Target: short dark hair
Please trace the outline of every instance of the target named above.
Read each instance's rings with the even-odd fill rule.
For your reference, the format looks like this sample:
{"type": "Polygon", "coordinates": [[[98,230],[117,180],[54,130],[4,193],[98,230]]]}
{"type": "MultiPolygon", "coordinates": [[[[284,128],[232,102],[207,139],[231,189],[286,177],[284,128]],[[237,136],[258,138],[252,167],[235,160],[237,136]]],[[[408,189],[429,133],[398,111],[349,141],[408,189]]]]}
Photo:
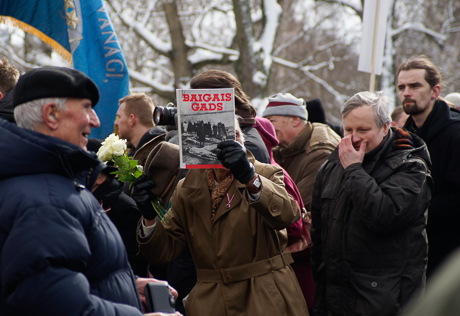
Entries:
{"type": "Polygon", "coordinates": [[[134,93],[129,95],[128,95],[119,100],[119,105],[125,102],[125,113],[129,115],[130,113],[134,114],[138,118],[142,125],[149,127],[154,127],[153,117],[153,113],[155,107],[151,97],[144,93],[134,93]]]}
{"type": "Polygon", "coordinates": [[[424,78],[430,86],[432,88],[437,85],[441,85],[442,77],[440,72],[434,64],[429,58],[424,55],[414,56],[410,58],[399,66],[398,70],[396,74],[396,78],[395,83],[397,80],[401,71],[407,71],[413,69],[425,69],[425,76],[424,78]]]}

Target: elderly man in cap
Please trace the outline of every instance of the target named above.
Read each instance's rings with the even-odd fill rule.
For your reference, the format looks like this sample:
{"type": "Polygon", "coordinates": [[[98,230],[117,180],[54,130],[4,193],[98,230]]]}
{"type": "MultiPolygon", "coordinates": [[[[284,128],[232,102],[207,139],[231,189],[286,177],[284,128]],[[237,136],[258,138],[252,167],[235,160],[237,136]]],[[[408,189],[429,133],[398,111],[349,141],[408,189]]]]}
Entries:
{"type": "Polygon", "coordinates": [[[288,93],[279,93],[269,97],[269,103],[262,115],[271,121],[274,126],[279,143],[279,145],[273,149],[274,159],[279,164],[287,171],[294,181],[300,191],[302,199],[307,210],[310,209],[311,198],[313,183],[317,172],[319,168],[340,142],[340,136],[335,133],[328,125],[320,123],[311,123],[307,121],[308,117],[305,102],[302,98],[297,98],[288,93]]]}
{"type": "Polygon", "coordinates": [[[122,240],[115,227],[104,213],[99,203],[88,189],[103,166],[96,156],[86,151],[88,136],[93,128],[99,127],[100,122],[93,108],[99,100],[99,91],[94,82],[80,71],[68,68],[47,67],[32,70],[21,76],[14,90],[13,98],[14,114],[18,127],[0,119],[0,146],[5,154],[1,156],[0,191],[0,315],[98,315],[141,315],[141,301],[136,288],[135,278],[129,264],[122,240]]]}

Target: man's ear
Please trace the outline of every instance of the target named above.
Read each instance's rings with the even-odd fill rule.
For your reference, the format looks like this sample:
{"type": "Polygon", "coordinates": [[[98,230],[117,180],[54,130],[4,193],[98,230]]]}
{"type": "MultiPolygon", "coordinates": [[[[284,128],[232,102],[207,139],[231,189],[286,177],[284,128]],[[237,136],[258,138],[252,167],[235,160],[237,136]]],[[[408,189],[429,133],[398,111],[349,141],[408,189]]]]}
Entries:
{"type": "Polygon", "coordinates": [[[131,113],[130,116],[130,125],[133,126],[134,126],[134,125],[136,121],[136,116],[135,118],[134,114],[131,113]]]}
{"type": "Polygon", "coordinates": [[[441,86],[438,84],[439,85],[435,85],[432,90],[433,90],[431,99],[433,100],[437,99],[440,94],[441,90],[441,86]]]}
{"type": "Polygon", "coordinates": [[[91,190],[93,192],[102,184],[104,183],[107,178],[107,175],[101,172],[97,177],[97,178],[91,190]]]}
{"type": "Polygon", "coordinates": [[[44,105],[43,109],[43,113],[44,123],[52,130],[56,130],[58,127],[58,123],[59,111],[57,105],[53,103],[48,103],[44,105]]]}
{"type": "Polygon", "coordinates": [[[96,183],[98,186],[105,182],[107,178],[107,175],[101,172],[98,176],[96,180],[96,183]]]}
{"type": "Polygon", "coordinates": [[[1,91],[0,94],[0,100],[3,99],[4,95],[1,91]]]}
{"type": "Polygon", "coordinates": [[[300,117],[294,116],[290,117],[292,118],[292,124],[294,127],[298,127],[301,122],[301,121],[300,117]]]}
{"type": "Polygon", "coordinates": [[[388,122],[384,124],[383,128],[384,136],[385,136],[387,135],[390,128],[390,122],[389,124],[388,122]]]}

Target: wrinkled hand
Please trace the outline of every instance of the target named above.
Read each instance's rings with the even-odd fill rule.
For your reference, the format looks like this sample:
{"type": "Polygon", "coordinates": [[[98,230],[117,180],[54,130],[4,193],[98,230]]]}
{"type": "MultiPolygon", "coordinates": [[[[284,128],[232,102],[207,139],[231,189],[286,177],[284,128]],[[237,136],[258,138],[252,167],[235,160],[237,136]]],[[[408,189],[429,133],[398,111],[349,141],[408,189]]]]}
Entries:
{"type": "Polygon", "coordinates": [[[350,165],[356,163],[362,163],[364,158],[367,141],[363,140],[360,145],[359,151],[355,150],[352,143],[351,135],[347,135],[349,136],[344,137],[339,144],[339,158],[344,169],[345,169],[350,165]]]}
{"type": "Polygon", "coordinates": [[[252,180],[255,174],[254,166],[249,162],[246,152],[243,146],[239,143],[235,141],[224,141],[219,143],[217,147],[220,151],[216,157],[221,161],[223,166],[229,169],[235,178],[242,183],[246,184],[252,180]]]}
{"type": "MultiPolygon", "coordinates": [[[[145,309],[146,300],[145,297],[145,292],[144,290],[147,283],[167,283],[166,281],[162,281],[154,278],[142,278],[140,277],[136,279],[136,284],[142,304],[144,311],[145,309]]],[[[173,315],[177,316],[181,315],[183,315],[178,312],[172,314],[166,313],[149,313],[144,315],[147,315],[152,316],[173,315]]],[[[175,300],[177,300],[178,296],[178,292],[173,287],[169,286],[169,288],[175,300]]]]}
{"type": "Polygon", "coordinates": [[[131,190],[131,196],[135,201],[137,205],[140,212],[145,219],[150,220],[154,219],[157,215],[152,205],[151,201],[155,200],[157,198],[151,193],[151,189],[155,186],[155,182],[151,179],[145,174],[143,174],[135,181],[133,183],[131,190]]]}

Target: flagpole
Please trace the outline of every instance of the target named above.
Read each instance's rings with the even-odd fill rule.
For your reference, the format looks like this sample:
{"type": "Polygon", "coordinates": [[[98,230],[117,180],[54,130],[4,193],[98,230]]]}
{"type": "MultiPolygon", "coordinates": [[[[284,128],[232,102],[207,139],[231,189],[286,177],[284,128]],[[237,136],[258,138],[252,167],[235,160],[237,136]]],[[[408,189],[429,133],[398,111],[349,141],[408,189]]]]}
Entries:
{"type": "Polygon", "coordinates": [[[374,28],[373,43],[372,47],[371,64],[370,84],[370,88],[369,90],[373,92],[375,89],[375,63],[377,46],[379,19],[380,0],[377,0],[376,5],[374,24],[374,28]]]}

